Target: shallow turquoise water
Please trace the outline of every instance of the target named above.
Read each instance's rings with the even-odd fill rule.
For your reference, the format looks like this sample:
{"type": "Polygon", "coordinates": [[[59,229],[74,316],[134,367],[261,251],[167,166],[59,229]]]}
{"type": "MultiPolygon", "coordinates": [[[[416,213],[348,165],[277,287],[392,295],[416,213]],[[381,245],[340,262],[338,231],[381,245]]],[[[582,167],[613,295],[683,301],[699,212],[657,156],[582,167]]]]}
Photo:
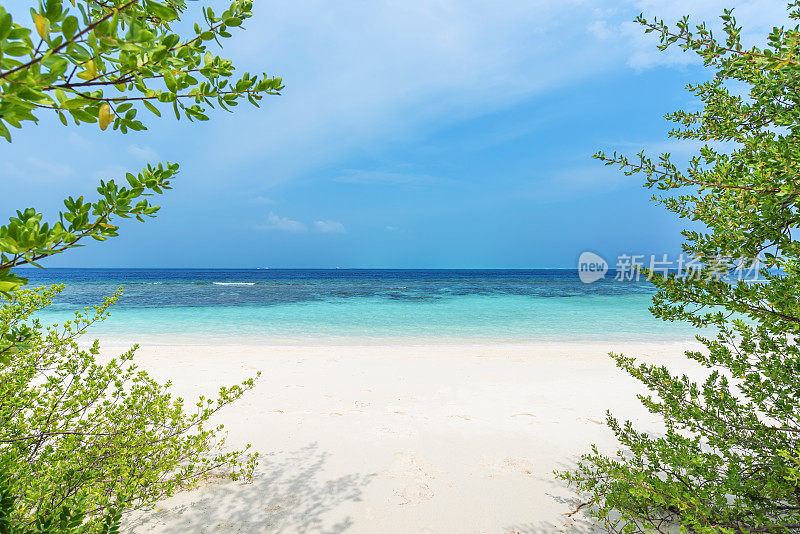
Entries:
{"type": "Polygon", "coordinates": [[[606,340],[671,341],[690,339],[694,332],[684,325],[665,323],[652,317],[647,310],[654,290],[648,284],[606,280],[593,284],[582,284],[574,271],[410,271],[202,270],[90,270],[57,269],[32,273],[32,284],[64,282],[67,289],[41,317],[47,323],[60,322],[70,317],[72,310],[95,303],[121,285],[126,292],[109,319],[93,328],[91,334],[106,338],[132,339],[158,337],[264,339],[353,338],[400,338],[529,341],[545,340],[572,341],[606,340]]]}

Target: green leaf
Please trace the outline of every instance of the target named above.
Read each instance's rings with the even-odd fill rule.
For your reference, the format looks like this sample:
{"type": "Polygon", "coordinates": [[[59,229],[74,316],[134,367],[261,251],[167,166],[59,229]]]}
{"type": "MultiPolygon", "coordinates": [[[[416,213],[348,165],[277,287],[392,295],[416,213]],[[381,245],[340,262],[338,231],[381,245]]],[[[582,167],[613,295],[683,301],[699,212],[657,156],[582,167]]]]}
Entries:
{"type": "Polygon", "coordinates": [[[167,6],[151,0],[147,0],[145,4],[147,9],[153,14],[157,17],[165,21],[175,20],[178,16],[177,12],[172,8],[167,6]]]}
{"type": "Polygon", "coordinates": [[[78,27],[78,21],[75,16],[69,15],[71,16],[66,17],[62,23],[62,32],[64,36],[67,40],[71,40],[77,31],[78,27]]]}
{"type": "Polygon", "coordinates": [[[177,89],[177,83],[172,73],[168,70],[163,73],[163,75],[165,84],[171,93],[176,93],[177,89]]]}
{"type": "Polygon", "coordinates": [[[146,100],[144,101],[143,102],[145,107],[157,116],[160,117],[161,115],[159,110],[153,104],[146,100]]]}
{"type": "Polygon", "coordinates": [[[6,39],[9,35],[11,31],[12,23],[12,17],[0,5],[0,40],[6,39]]]}
{"type": "Polygon", "coordinates": [[[32,48],[24,43],[16,42],[12,42],[2,47],[0,51],[5,55],[16,57],[27,55],[32,52],[32,48]]]}
{"type": "Polygon", "coordinates": [[[9,293],[18,289],[22,285],[14,282],[4,281],[0,280],[0,293],[9,293]]]}

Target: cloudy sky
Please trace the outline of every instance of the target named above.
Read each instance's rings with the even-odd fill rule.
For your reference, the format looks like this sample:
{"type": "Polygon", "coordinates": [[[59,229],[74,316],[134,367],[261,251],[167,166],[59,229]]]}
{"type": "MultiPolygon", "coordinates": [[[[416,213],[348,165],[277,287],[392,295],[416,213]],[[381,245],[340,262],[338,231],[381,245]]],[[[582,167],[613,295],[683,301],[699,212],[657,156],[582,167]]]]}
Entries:
{"type": "MultiPolygon", "coordinates": [[[[0,146],[0,171],[4,183],[0,214],[31,205],[54,217],[64,196],[90,195],[99,179],[117,178],[152,161],[178,161],[183,169],[173,189],[160,201],[164,209],[155,221],[123,224],[121,237],[100,246],[96,243],[48,262],[52,266],[164,267],[573,267],[580,252],[589,249],[612,258],[621,253],[676,253],[682,224],[649,201],[640,181],[604,167],[589,157],[598,149],[689,155],[696,147],[667,140],[664,113],[698,106],[683,86],[708,78],[694,57],[676,51],[662,54],[631,20],[640,12],[672,21],[686,13],[715,25],[723,7],[735,7],[746,41],[758,43],[772,26],[786,24],[785,1],[651,0],[627,1],[553,0],[499,1],[450,0],[257,2],[252,19],[226,43],[225,52],[241,69],[283,76],[286,86],[283,96],[267,98],[260,109],[240,105],[235,114],[215,112],[205,124],[165,118],[139,133],[100,132],[96,125],[65,128],[51,117],[14,134],[14,143],[0,146]]],[[[23,9],[28,2],[11,0],[11,5],[23,9]]]]}

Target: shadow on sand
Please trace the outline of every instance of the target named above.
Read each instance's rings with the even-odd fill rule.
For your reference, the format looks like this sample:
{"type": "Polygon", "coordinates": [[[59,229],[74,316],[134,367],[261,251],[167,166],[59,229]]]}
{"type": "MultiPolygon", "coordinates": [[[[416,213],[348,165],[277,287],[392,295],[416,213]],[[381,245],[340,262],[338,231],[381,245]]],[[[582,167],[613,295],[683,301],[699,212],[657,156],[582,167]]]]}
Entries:
{"type": "Polygon", "coordinates": [[[359,501],[363,487],[370,483],[370,475],[351,474],[328,480],[324,479],[324,470],[328,454],[319,450],[315,443],[298,450],[282,454],[274,453],[262,458],[251,484],[243,484],[230,481],[216,482],[192,491],[179,494],[158,504],[154,510],[137,512],[125,520],[122,531],[129,533],[152,532],[190,532],[195,533],[228,532],[255,533],[267,532],[284,533],[323,533],[334,534],[344,532],[352,525],[351,518],[330,513],[347,501],[359,501]]]}
{"type": "MultiPolygon", "coordinates": [[[[563,513],[558,521],[544,521],[534,519],[530,521],[506,526],[502,531],[507,534],[551,534],[555,532],[567,534],[597,534],[606,532],[586,513],[588,509],[582,508],[573,513],[563,513]]],[[[563,481],[557,480],[554,476],[539,479],[550,488],[546,493],[547,497],[560,505],[559,508],[566,510],[576,510],[582,501],[563,481]]],[[[558,464],[558,471],[573,471],[577,464],[577,458],[572,458],[558,464]]]]}

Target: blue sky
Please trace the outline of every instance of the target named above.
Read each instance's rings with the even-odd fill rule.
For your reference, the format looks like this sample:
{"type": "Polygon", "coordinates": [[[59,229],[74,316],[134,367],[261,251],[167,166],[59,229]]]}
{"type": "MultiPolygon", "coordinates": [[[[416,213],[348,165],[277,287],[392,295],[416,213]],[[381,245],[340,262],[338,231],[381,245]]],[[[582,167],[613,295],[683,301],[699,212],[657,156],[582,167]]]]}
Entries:
{"type": "MultiPolygon", "coordinates": [[[[51,117],[14,134],[14,143],[0,146],[4,187],[0,214],[31,205],[54,216],[65,196],[90,195],[98,180],[118,177],[151,161],[178,161],[182,170],[173,190],[163,197],[160,217],[142,224],[124,223],[119,239],[79,249],[47,261],[48,266],[145,267],[316,267],[479,268],[573,267],[582,250],[595,250],[611,261],[620,253],[677,253],[682,223],[647,200],[651,194],[640,187],[641,180],[606,168],[589,157],[598,149],[688,155],[698,147],[668,140],[665,112],[698,106],[683,86],[707,78],[695,58],[677,51],[658,53],[653,39],[630,21],[640,12],[670,21],[685,13],[714,24],[723,7],[735,7],[746,41],[759,41],[770,27],[786,23],[785,1],[496,1],[437,0],[256,2],[254,17],[226,43],[225,52],[241,69],[283,76],[286,86],[283,96],[267,98],[260,109],[240,105],[236,113],[213,112],[208,123],[191,123],[170,118],[148,122],[149,131],[124,135],[90,125],[66,128],[51,117]]],[[[24,8],[28,2],[12,0],[11,7],[24,8]]]]}

